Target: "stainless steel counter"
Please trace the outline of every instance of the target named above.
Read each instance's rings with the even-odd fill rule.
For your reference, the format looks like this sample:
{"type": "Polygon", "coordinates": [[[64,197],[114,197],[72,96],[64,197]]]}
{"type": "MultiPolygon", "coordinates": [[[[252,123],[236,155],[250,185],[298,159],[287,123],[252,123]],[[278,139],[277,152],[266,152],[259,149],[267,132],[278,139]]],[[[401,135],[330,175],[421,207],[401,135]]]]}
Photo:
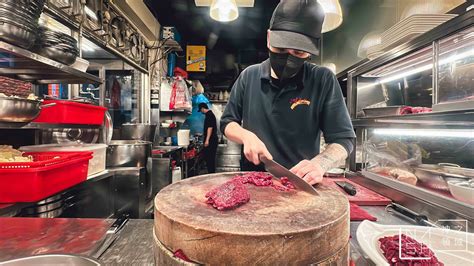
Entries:
{"type": "MultiPolygon", "coordinates": [[[[29,218],[0,218],[0,261],[20,257],[37,254],[58,253],[79,254],[89,256],[114,220],[108,219],[63,219],[59,218],[53,219],[29,218]]],[[[131,219],[120,232],[118,238],[100,258],[100,262],[106,265],[154,265],[152,228],[154,220],[131,219]]],[[[363,208],[378,219],[377,223],[386,224],[399,224],[404,225],[413,224],[409,221],[384,211],[384,207],[377,206],[363,208]]],[[[350,227],[351,237],[351,257],[357,265],[374,265],[362,256],[357,242],[356,231],[361,222],[351,222],[350,227]]]]}
{"type": "MultiPolygon", "coordinates": [[[[362,206],[362,208],[368,212],[373,216],[377,218],[377,223],[381,224],[390,225],[414,225],[413,221],[390,213],[386,212],[384,206],[362,206]]],[[[350,228],[351,242],[350,240],[351,248],[350,250],[351,254],[351,258],[357,266],[374,265],[369,259],[365,257],[358,244],[356,235],[357,229],[361,222],[350,222],[350,228]]]]}
{"type": "Polygon", "coordinates": [[[130,220],[120,232],[120,234],[118,238],[106,252],[100,257],[100,262],[106,265],[154,265],[153,242],[153,229],[154,220],[150,219],[137,219],[135,220],[130,220]]]}

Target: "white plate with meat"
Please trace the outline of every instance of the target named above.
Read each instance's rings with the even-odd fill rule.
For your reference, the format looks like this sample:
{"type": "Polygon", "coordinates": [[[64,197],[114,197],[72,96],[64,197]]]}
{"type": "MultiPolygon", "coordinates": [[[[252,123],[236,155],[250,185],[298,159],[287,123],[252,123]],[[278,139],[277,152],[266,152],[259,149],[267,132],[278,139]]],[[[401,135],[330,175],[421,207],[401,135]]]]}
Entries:
{"type": "Polygon", "coordinates": [[[359,226],[357,230],[357,239],[361,248],[370,259],[377,265],[394,265],[389,263],[385,256],[400,261],[400,250],[404,253],[402,261],[415,260],[425,263],[420,265],[457,265],[455,266],[465,265],[474,266],[474,234],[460,231],[439,228],[420,226],[386,225],[382,225],[368,221],[363,221],[359,226]],[[382,249],[380,239],[386,237],[384,243],[384,249],[382,249]],[[409,237],[407,238],[403,237],[400,241],[398,237],[403,234],[409,237]],[[423,256],[418,253],[413,253],[417,247],[423,256]],[[393,239],[393,242],[387,244],[387,239],[393,239]],[[433,262],[437,260],[443,264],[437,264],[433,262]],[[402,243],[401,250],[398,243],[402,243]],[[392,250],[386,248],[391,245],[392,250]],[[410,240],[404,244],[406,239],[410,240]],[[409,243],[411,239],[412,243],[409,243]]]}

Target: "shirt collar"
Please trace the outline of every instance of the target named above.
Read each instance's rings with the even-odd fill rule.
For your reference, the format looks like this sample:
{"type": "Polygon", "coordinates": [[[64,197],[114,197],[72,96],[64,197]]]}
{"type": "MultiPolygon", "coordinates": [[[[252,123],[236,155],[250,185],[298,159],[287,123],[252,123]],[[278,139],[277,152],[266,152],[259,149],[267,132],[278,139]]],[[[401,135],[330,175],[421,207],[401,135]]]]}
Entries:
{"type": "MultiPolygon", "coordinates": [[[[260,71],[261,79],[263,79],[267,80],[271,82],[271,78],[270,73],[271,70],[270,59],[267,59],[260,64],[260,71]]],[[[302,89],[303,87],[303,82],[305,78],[306,72],[305,70],[306,66],[307,63],[305,62],[301,71],[303,72],[301,73],[299,73],[300,79],[294,85],[295,89],[302,89]]]]}
{"type": "Polygon", "coordinates": [[[261,79],[265,79],[269,81],[271,80],[270,75],[271,68],[270,65],[270,59],[266,59],[268,60],[263,61],[260,66],[261,79]]]}

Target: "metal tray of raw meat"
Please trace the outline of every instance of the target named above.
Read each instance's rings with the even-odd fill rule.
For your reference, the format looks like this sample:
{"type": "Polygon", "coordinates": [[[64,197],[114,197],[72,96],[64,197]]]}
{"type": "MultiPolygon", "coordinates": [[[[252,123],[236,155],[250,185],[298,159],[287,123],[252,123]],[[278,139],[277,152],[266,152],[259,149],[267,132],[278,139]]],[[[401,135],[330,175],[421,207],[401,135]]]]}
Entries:
{"type": "Polygon", "coordinates": [[[376,117],[383,116],[400,115],[400,112],[404,106],[389,106],[387,107],[365,108],[363,110],[365,117],[376,117]]]}

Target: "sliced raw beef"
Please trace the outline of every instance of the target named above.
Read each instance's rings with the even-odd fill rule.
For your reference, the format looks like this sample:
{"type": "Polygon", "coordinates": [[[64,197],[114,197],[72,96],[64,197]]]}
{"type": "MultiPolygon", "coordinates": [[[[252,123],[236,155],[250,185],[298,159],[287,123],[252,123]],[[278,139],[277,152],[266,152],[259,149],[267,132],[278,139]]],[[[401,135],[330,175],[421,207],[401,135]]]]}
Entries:
{"type": "Polygon", "coordinates": [[[244,174],[246,175],[235,177],[239,179],[245,184],[249,183],[258,186],[270,186],[274,183],[273,182],[272,180],[273,176],[267,173],[261,172],[251,172],[253,173],[244,174]]]}
{"type": "Polygon", "coordinates": [[[272,184],[271,187],[276,190],[279,191],[290,191],[290,188],[283,186],[275,184],[272,184]]]}
{"type": "Polygon", "coordinates": [[[432,108],[424,107],[416,107],[406,106],[402,108],[400,112],[401,115],[412,114],[425,113],[432,112],[432,108]]]}
{"type": "Polygon", "coordinates": [[[213,189],[206,194],[207,203],[219,210],[225,210],[232,209],[236,207],[249,201],[250,197],[249,193],[245,186],[239,179],[233,179],[213,189]]]}
{"type": "Polygon", "coordinates": [[[411,265],[416,266],[443,266],[444,264],[438,260],[433,251],[424,244],[419,242],[412,238],[404,234],[401,234],[401,240],[399,235],[390,236],[379,238],[380,248],[384,256],[390,265],[397,266],[411,265]]]}
{"type": "Polygon", "coordinates": [[[258,186],[269,186],[279,191],[288,191],[292,189],[295,189],[295,186],[289,181],[287,177],[284,177],[280,178],[280,181],[281,185],[273,183],[273,177],[271,174],[262,172],[252,172],[241,176],[237,176],[232,179],[236,180],[240,180],[243,184],[252,184],[258,186]]]}
{"type": "Polygon", "coordinates": [[[294,187],[293,183],[291,183],[287,177],[281,177],[280,180],[281,184],[286,187],[290,189],[295,189],[295,185],[294,187]]]}

